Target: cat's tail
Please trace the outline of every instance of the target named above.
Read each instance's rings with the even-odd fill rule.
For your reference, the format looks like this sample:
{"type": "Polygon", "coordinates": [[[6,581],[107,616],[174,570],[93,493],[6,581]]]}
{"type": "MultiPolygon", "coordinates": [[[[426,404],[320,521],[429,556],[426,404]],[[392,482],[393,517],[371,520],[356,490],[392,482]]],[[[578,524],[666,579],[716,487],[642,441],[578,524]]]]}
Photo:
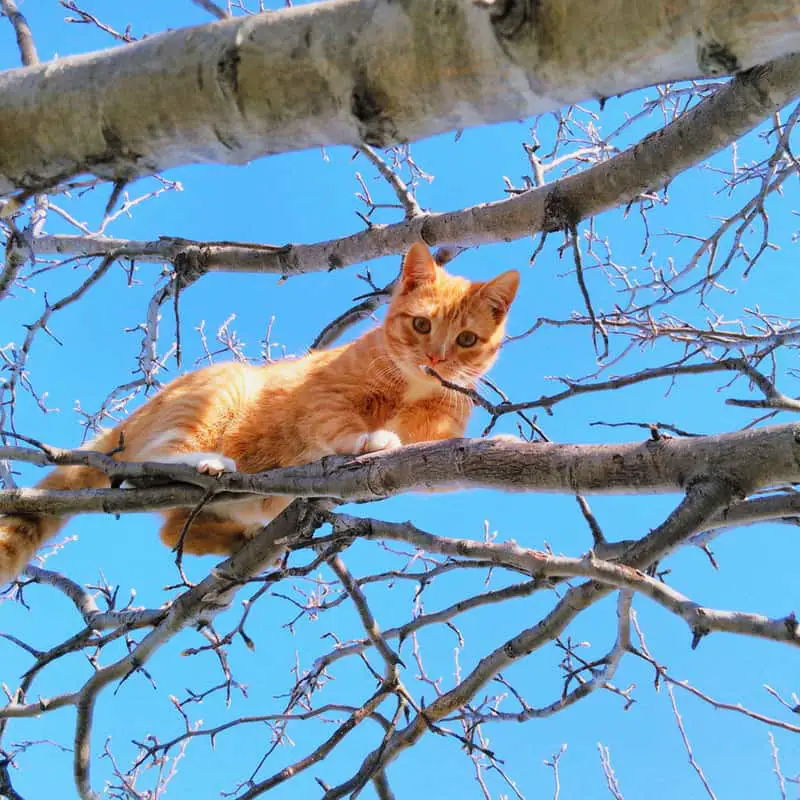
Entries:
{"type": "MultiPolygon", "coordinates": [[[[25,567],[41,546],[58,532],[68,522],[69,516],[55,516],[43,513],[26,513],[22,514],[0,514],[0,585],[16,577],[25,567]]],[[[84,466],[65,466],[55,468],[43,480],[36,484],[36,489],[55,490],[75,490],[93,488],[107,488],[110,484],[109,478],[100,471],[84,466]]],[[[109,452],[118,444],[119,434],[117,430],[109,430],[81,448],[109,452]]]]}

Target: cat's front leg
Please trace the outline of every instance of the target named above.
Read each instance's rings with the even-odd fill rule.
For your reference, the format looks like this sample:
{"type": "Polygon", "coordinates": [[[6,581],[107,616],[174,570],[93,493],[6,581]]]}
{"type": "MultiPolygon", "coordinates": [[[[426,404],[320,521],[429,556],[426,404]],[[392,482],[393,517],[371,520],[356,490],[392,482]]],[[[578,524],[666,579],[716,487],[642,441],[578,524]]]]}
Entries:
{"type": "Polygon", "coordinates": [[[384,429],[379,429],[372,432],[360,435],[357,440],[357,453],[362,454],[397,449],[403,445],[399,437],[395,432],[384,429]]]}
{"type": "Polygon", "coordinates": [[[398,432],[405,444],[436,441],[464,436],[468,413],[467,407],[445,405],[440,399],[430,401],[422,401],[405,408],[388,421],[387,427],[398,432]]]}

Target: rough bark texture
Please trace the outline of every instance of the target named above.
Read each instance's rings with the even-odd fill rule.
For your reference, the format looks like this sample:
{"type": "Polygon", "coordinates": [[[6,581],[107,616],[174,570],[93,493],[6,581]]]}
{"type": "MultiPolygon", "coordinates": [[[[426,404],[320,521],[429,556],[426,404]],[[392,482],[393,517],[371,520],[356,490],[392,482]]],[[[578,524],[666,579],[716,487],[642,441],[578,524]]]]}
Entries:
{"type": "Polygon", "coordinates": [[[701,482],[723,482],[738,498],[762,488],[800,482],[800,425],[788,424],[714,436],[605,445],[579,445],[459,439],[412,445],[390,452],[357,457],[335,456],[307,465],[270,470],[259,474],[227,473],[215,479],[199,474],[190,466],[118,462],[103,454],[86,451],[64,451],[55,463],[86,463],[117,479],[166,478],[192,484],[197,488],[175,486],[140,490],[104,490],[56,491],[21,489],[0,491],[0,513],[74,513],[78,511],[130,511],[197,503],[208,489],[215,489],[229,501],[231,492],[335,498],[342,500],[374,500],[404,492],[448,488],[499,488],[505,490],[592,494],[620,494],[682,492],[701,482]]]}
{"type": "Polygon", "coordinates": [[[756,4],[739,0],[605,0],[589,6],[578,0],[499,0],[489,5],[468,0],[336,0],[166,33],[130,45],[0,74],[0,192],[37,188],[85,171],[121,181],[179,164],[208,161],[241,163],[262,155],[323,145],[368,143],[381,146],[486,123],[520,118],[589,97],[605,97],[656,82],[736,72],[800,50],[800,1],[766,0],[756,4]]]}
{"type": "Polygon", "coordinates": [[[507,199],[446,213],[424,213],[398,223],[386,225],[375,224],[355,234],[318,243],[278,246],[223,242],[196,242],[168,236],[148,242],[79,235],[39,236],[31,244],[37,254],[103,255],[113,250],[123,257],[144,261],[190,264],[198,275],[203,271],[273,272],[286,275],[329,270],[404,251],[421,238],[431,246],[458,243],[463,245],[515,240],[542,231],[552,231],[633,200],[643,192],[659,188],[690,167],[731,144],[800,93],[800,56],[789,56],[738,75],[733,81],[662,129],[617,156],[577,174],[507,199]]]}

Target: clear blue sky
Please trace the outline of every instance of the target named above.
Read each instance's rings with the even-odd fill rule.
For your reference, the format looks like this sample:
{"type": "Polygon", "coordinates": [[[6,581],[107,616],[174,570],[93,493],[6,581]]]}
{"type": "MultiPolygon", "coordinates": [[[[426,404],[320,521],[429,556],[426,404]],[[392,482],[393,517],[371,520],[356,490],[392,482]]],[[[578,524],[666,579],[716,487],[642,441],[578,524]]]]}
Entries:
{"type": "MultiPolygon", "coordinates": [[[[356,169],[360,170],[378,199],[394,201],[373,170],[346,147],[270,158],[242,167],[207,166],[176,169],[165,176],[184,187],[142,204],[108,228],[109,234],[140,239],[164,235],[273,243],[320,241],[359,230],[356,169]]],[[[541,763],[568,742],[561,764],[561,798],[593,798],[607,795],[596,743],[607,745],[623,794],[628,798],[704,797],[703,788],[688,765],[666,692],[654,693],[651,670],[627,657],[613,682],[623,688],[635,683],[635,704],[625,713],[618,697],[602,691],[552,719],[484,728],[509,775],[527,798],[552,796],[552,772],[541,763]]],[[[62,447],[79,443],[82,432],[74,405],[94,411],[111,388],[130,379],[139,345],[139,334],[124,332],[142,321],[161,267],[142,263],[131,288],[122,269],[114,269],[81,303],[58,314],[52,330],[65,344],[38,336],[29,363],[31,380],[57,412],[44,415],[27,396],[18,403],[17,430],[62,447]]],[[[322,326],[365,290],[356,269],[294,278],[282,285],[271,275],[207,275],[182,296],[184,368],[203,354],[194,327],[204,320],[210,339],[227,316],[254,359],[271,316],[276,352],[302,353],[322,326]]],[[[322,636],[333,629],[344,639],[363,635],[350,603],[286,630],[295,607],[274,594],[256,604],[248,628],[256,653],[238,641],[229,651],[235,677],[248,685],[247,699],[235,692],[229,709],[220,694],[189,708],[193,720],[210,726],[237,716],[277,712],[293,683],[292,666],[306,668],[331,646],[322,636]]],[[[676,678],[685,678],[716,698],[780,717],[781,709],[761,688],[768,683],[788,697],[797,687],[797,653],[778,645],[715,634],[692,652],[686,625],[644,600],[635,601],[652,652],[676,678]]],[[[579,556],[591,546],[588,531],[572,498],[462,491],[456,495],[401,497],[354,512],[413,522],[432,533],[481,538],[485,521],[502,539],[579,556]]],[[[669,560],[670,583],[703,604],[783,616],[797,604],[794,564],[800,552],[795,528],[760,525],[727,534],[713,544],[723,570],[715,573],[699,550],[685,551],[669,560]]],[[[717,392],[724,380],[689,378],[670,389],[667,381],[566,402],[540,421],[551,439],[563,442],[626,441],[641,435],[632,429],[590,427],[593,421],[663,421],[697,432],[736,430],[752,416],[723,404],[726,397],[748,395],[744,382],[717,392]]],[[[136,752],[131,742],[154,732],[162,741],[182,731],[183,723],[167,698],[220,682],[215,657],[180,658],[181,650],[205,643],[196,633],[185,631],[147,665],[158,690],[140,675],[101,697],[92,738],[94,786],[100,789],[111,768],[100,757],[106,738],[120,765],[127,766],[136,752]]],[[[171,555],[158,541],[156,516],[136,514],[117,521],[89,515],[73,520],[65,534],[78,537],[47,563],[79,581],[96,584],[101,573],[126,596],[135,587],[137,605],[159,606],[176,577],[171,555]]],[[[521,142],[530,140],[530,120],[445,136],[413,145],[413,157],[436,180],[419,184],[419,201],[424,208],[444,211],[502,198],[505,175],[517,185],[529,168],[521,142]]],[[[650,249],[642,256],[642,225],[637,213],[608,212],[596,220],[599,235],[610,237],[616,262],[640,270],[647,262],[684,264],[692,249],[663,234],[666,229],[707,236],[718,218],[748,199],[749,185],[728,198],[718,175],[708,169],[681,176],[670,187],[670,204],[650,212],[650,249]]],[[[677,698],[695,754],[718,797],[779,797],[765,728],[677,692],[677,698]]],[[[560,260],[553,236],[532,268],[527,265],[536,242],[532,239],[469,250],[453,263],[452,270],[479,279],[515,266],[523,271],[521,294],[511,313],[510,333],[521,333],[539,316],[565,318],[582,304],[569,259],[560,260]]],[[[797,180],[770,202],[771,240],[777,244],[745,283],[737,266],[728,281],[738,292],[710,296],[712,308],[734,319],[753,306],[777,315],[794,313],[797,295],[797,180]]],[[[587,330],[545,329],[506,348],[491,377],[516,401],[556,391],[553,375],[584,376],[598,368],[587,330]]],[[[268,728],[244,727],[219,735],[214,752],[205,738],[191,742],[168,796],[214,798],[247,776],[270,741],[268,728]]],[[[471,764],[454,741],[432,736],[389,768],[389,777],[396,796],[480,797],[471,764]]],[[[78,618],[67,600],[50,588],[33,586],[25,592],[30,609],[10,602],[0,604],[0,628],[44,649],[78,630],[78,618]]],[[[465,672],[486,652],[551,609],[553,596],[534,597],[456,619],[466,643],[457,656],[465,672]]],[[[42,60],[112,45],[110,38],[89,26],[64,23],[69,13],[52,0],[23,2],[42,60]]],[[[130,23],[135,36],[209,20],[192,2],[87,3],[82,5],[119,30],[130,23]]],[[[23,339],[25,324],[40,314],[45,291],[52,303],[85,278],[86,270],[65,266],[41,276],[0,311],[0,346],[23,339]]],[[[71,754],[44,743],[19,756],[14,785],[27,798],[72,797],[71,754]]],[[[332,784],[347,778],[381,736],[377,727],[365,722],[330,758],[272,793],[285,798],[318,797],[315,775],[332,784]]],[[[609,539],[640,537],[661,521],[677,497],[589,499],[609,539]]],[[[551,703],[561,691],[560,652],[550,645],[505,674],[534,706],[551,703]]],[[[587,642],[586,658],[602,656],[615,637],[614,606],[605,600],[568,630],[574,640],[587,642]]],[[[74,713],[68,709],[13,725],[4,744],[44,738],[71,747],[74,713]]],[[[362,664],[339,663],[318,702],[362,703],[374,686],[362,664]]],[[[453,686],[455,634],[444,627],[420,635],[427,673],[453,686]]],[[[373,610],[384,629],[412,617],[413,583],[367,591],[373,610]]],[[[302,756],[334,730],[329,724],[293,724],[294,747],[279,748],[259,774],[260,779],[302,756]]],[[[84,657],[76,654],[42,675],[33,692],[45,696],[77,687],[92,672],[84,657]]],[[[424,610],[433,611],[482,588],[482,577],[446,576],[424,591],[424,610]]],[[[376,544],[355,545],[344,557],[355,576],[403,565],[376,544]]],[[[109,193],[103,187],[87,197],[55,201],[94,229],[109,193]]],[[[665,363],[679,352],[661,346],[632,353],[609,373],[620,374],[665,363]]],[[[31,659],[12,644],[0,640],[0,680],[13,687],[31,659]]],[[[610,131],[652,91],[609,102],[598,124],[610,131]]],[[[597,310],[610,310],[619,299],[596,269],[588,277],[597,310]]],[[[791,734],[775,731],[786,774],[800,772],[800,755],[791,734]]],[[[0,19],[0,69],[19,64],[10,25],[0,19]]],[[[433,691],[419,682],[409,640],[403,647],[406,683],[429,702],[433,691]]],[[[753,135],[739,146],[740,165],[770,154],[753,135]]],[[[399,263],[396,256],[368,265],[378,282],[390,281],[399,263]]],[[[663,121],[658,115],[631,128],[616,144],[626,146],[663,121]]],[[[676,311],[701,324],[706,315],[691,297],[676,311]]],[[[215,562],[210,558],[188,561],[189,575],[200,579],[215,562]]],[[[174,321],[167,311],[162,321],[161,353],[172,341],[174,321]]],[[[501,778],[489,771],[485,777],[494,798],[509,792],[501,778]]],[[[239,603],[215,623],[222,633],[238,620],[239,603]]],[[[75,232],[51,212],[47,232],[75,232]]],[[[309,583],[287,584],[277,590],[298,599],[309,583]]],[[[153,179],[129,187],[132,196],[155,188],[153,179]]],[[[478,436],[487,419],[476,411],[470,431],[478,436]]],[[[544,151],[554,127],[547,121],[539,131],[544,151]]],[[[779,385],[788,395],[798,393],[788,374],[779,385]]],[[[32,484],[36,470],[23,470],[20,483],[32,484]]],[[[726,166],[731,154],[723,152],[711,164],[726,166]]],[[[498,429],[514,433],[512,419],[505,418],[498,429]]],[[[382,212],[381,221],[393,221],[400,212],[382,212]]]]}

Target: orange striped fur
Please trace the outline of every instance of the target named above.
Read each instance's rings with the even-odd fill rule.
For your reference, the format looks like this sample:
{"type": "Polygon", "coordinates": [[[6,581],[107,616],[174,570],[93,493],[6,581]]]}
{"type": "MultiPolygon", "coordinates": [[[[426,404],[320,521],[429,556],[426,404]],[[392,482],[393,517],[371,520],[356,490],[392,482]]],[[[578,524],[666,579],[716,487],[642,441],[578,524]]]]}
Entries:
{"type": "MultiPolygon", "coordinates": [[[[344,346],[262,366],[227,363],[210,366],[177,378],[120,424],[86,447],[111,452],[123,434],[125,449],[113,457],[120,460],[182,462],[212,474],[235,470],[252,473],[278,467],[308,463],[330,454],[359,454],[395,448],[403,444],[463,436],[472,404],[463,394],[446,389],[419,367],[432,364],[444,379],[470,386],[492,366],[503,337],[507,312],[516,294],[520,274],[511,270],[488,282],[471,282],[438,268],[425,244],[418,243],[406,254],[400,278],[383,324],[344,346]]],[[[230,554],[289,504],[290,498],[268,497],[234,502],[199,513],[187,533],[184,551],[197,554],[230,554]]],[[[0,583],[19,574],[44,541],[54,535],[67,519],[40,515],[0,516],[0,583]]],[[[83,467],[62,467],[54,470],[37,486],[50,489],[106,488],[110,481],[98,471],[83,467]]],[[[169,546],[175,546],[190,510],[174,509],[165,512],[161,538],[169,546]]]]}

